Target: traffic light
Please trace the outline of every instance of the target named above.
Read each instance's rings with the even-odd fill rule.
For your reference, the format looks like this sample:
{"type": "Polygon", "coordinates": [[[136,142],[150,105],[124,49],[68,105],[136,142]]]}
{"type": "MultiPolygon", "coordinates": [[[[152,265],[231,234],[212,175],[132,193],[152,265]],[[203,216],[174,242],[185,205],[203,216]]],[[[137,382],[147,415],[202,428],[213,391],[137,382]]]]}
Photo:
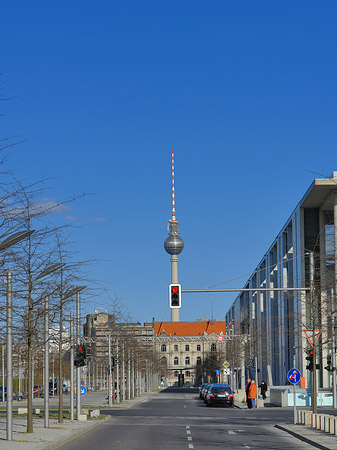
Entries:
{"type": "Polygon", "coordinates": [[[86,363],[86,349],[84,345],[77,345],[76,347],[74,359],[74,363],[75,367],[81,367],[85,365],[86,363]]]}
{"type": "Polygon", "coordinates": [[[333,356],[329,355],[327,357],[327,366],[324,368],[328,371],[331,371],[332,369],[332,357],[333,356]]]}
{"type": "Polygon", "coordinates": [[[179,284],[170,284],[169,287],[169,304],[170,308],[181,308],[181,285],[179,284]]]}
{"type": "Polygon", "coordinates": [[[309,352],[309,354],[306,358],[306,359],[308,362],[307,366],[306,367],[307,370],[312,371],[313,371],[313,350],[312,348],[309,352]]]}

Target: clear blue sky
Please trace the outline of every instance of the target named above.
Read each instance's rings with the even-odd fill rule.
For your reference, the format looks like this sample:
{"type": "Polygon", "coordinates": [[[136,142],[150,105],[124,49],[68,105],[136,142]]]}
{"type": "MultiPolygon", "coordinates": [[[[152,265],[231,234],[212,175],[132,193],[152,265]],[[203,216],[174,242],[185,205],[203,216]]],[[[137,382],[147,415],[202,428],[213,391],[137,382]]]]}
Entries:
{"type": "MultiPolygon", "coordinates": [[[[15,149],[7,162],[20,178],[52,177],[50,197],[61,200],[82,192],[98,194],[78,202],[63,218],[78,226],[74,235],[75,247],[83,260],[90,257],[102,261],[91,268],[91,277],[99,280],[111,291],[97,301],[97,307],[109,306],[111,297],[119,297],[136,321],[169,320],[168,287],[170,280],[170,260],[163,247],[171,211],[171,148],[176,152],[176,211],[185,248],[179,259],[179,280],[185,288],[203,288],[250,273],[258,263],[317,173],[325,176],[337,169],[337,82],[337,1],[194,1],[62,1],[55,2],[2,0],[0,8],[0,66],[3,95],[17,97],[10,102],[1,102],[0,137],[19,135],[26,141],[15,149]]],[[[185,294],[180,320],[215,317],[222,320],[236,295],[222,294],[185,294]]],[[[247,277],[222,286],[241,288],[247,277]]],[[[93,312],[93,303],[86,310],[93,312]]]]}

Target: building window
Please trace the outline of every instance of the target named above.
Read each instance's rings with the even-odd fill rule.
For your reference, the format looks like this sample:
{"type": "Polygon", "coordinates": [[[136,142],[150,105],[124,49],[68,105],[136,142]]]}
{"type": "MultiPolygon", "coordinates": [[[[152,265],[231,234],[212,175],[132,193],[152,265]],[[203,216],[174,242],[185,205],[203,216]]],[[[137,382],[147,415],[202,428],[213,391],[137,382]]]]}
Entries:
{"type": "Polygon", "coordinates": [[[174,372],[174,377],[178,377],[179,376],[179,372],[177,371],[174,372]]]}
{"type": "Polygon", "coordinates": [[[187,357],[185,359],[185,365],[189,365],[190,363],[190,359],[191,358],[187,357]]]}
{"type": "Polygon", "coordinates": [[[164,355],[163,358],[162,356],[160,360],[161,364],[162,365],[167,365],[167,359],[164,355]]]}
{"type": "Polygon", "coordinates": [[[162,344],[161,349],[162,352],[166,352],[166,345],[164,344],[162,344]]]}
{"type": "Polygon", "coordinates": [[[185,351],[188,352],[189,350],[189,345],[185,345],[185,351]]]}
{"type": "Polygon", "coordinates": [[[190,377],[190,371],[186,371],[185,373],[186,377],[190,377]]]}
{"type": "Polygon", "coordinates": [[[201,351],[201,345],[198,344],[197,347],[197,351],[201,351]]]}
{"type": "Polygon", "coordinates": [[[174,360],[174,365],[178,365],[179,363],[178,357],[175,357],[174,360]]]}
{"type": "Polygon", "coordinates": [[[178,351],[178,345],[174,345],[174,351],[178,351]]]}
{"type": "Polygon", "coordinates": [[[200,365],[201,363],[201,357],[197,357],[197,365],[200,365]]]}
{"type": "Polygon", "coordinates": [[[211,344],[211,350],[212,352],[216,351],[216,344],[211,344]]]}

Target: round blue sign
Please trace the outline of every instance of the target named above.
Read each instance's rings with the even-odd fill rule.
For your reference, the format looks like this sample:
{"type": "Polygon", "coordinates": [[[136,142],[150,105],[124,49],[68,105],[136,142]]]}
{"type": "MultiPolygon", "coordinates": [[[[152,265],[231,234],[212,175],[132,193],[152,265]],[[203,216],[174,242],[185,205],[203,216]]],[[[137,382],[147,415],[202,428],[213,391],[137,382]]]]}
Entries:
{"type": "Polygon", "coordinates": [[[290,369],[288,373],[288,381],[293,384],[297,384],[300,381],[301,375],[299,370],[295,368],[291,369],[290,369]]]}
{"type": "Polygon", "coordinates": [[[83,385],[81,385],[81,396],[85,395],[87,391],[86,387],[83,385]]]}

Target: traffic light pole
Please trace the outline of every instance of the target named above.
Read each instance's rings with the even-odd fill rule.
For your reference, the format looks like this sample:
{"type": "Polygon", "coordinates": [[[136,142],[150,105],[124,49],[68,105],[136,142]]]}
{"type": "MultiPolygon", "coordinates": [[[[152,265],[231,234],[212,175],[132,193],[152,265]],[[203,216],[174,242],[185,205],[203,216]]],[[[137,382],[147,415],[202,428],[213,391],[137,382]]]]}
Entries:
{"type": "Polygon", "coordinates": [[[49,299],[47,295],[44,299],[44,358],[44,427],[47,428],[49,427],[49,299]]]}
{"type": "MultiPolygon", "coordinates": [[[[81,409],[81,367],[77,367],[76,370],[76,420],[80,421],[81,409]]],[[[76,319],[76,324],[77,328],[76,333],[77,341],[77,345],[80,345],[81,341],[80,320],[80,292],[77,292],[77,298],[76,319]]]]}
{"type": "Polygon", "coordinates": [[[74,318],[73,313],[70,313],[70,420],[73,421],[74,419],[74,318]]]}

